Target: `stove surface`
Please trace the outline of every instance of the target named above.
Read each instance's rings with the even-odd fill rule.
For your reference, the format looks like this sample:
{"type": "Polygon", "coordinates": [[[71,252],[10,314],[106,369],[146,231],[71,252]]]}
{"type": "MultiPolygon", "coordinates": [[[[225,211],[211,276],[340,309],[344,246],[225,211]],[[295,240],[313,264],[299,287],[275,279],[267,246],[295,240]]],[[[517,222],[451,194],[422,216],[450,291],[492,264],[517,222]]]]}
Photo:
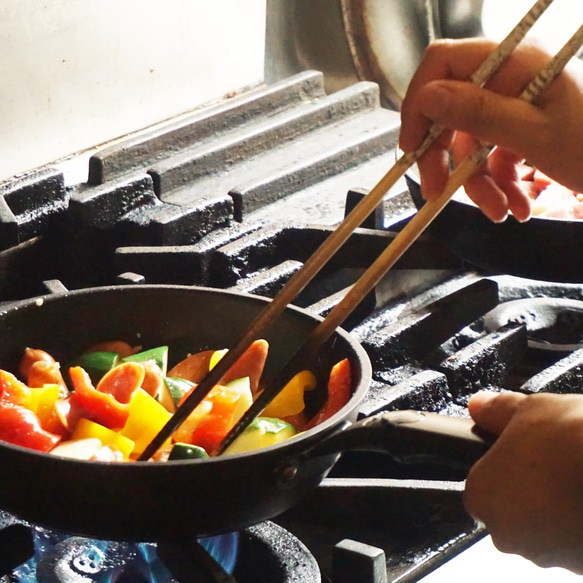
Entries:
{"type": "MultiPolygon", "coordinates": [[[[319,73],[308,71],[292,79],[234,99],[98,151],[90,158],[88,181],[78,183],[53,168],[5,184],[0,192],[7,206],[0,222],[0,267],[5,276],[0,283],[0,301],[116,283],[174,284],[212,287],[274,297],[344,216],[393,164],[399,127],[398,113],[380,108],[377,88],[366,82],[326,96],[319,73]]],[[[383,411],[414,409],[466,417],[468,396],[481,389],[565,392],[579,391],[583,383],[583,350],[543,360],[529,348],[527,329],[519,321],[492,331],[483,327],[484,316],[502,302],[533,297],[583,299],[583,286],[529,281],[497,273],[485,273],[461,260],[428,234],[415,244],[345,325],[370,355],[374,371],[371,387],[358,412],[363,418],[383,411]]],[[[406,466],[369,452],[346,452],[323,483],[297,509],[274,520],[298,538],[318,560],[324,583],[413,583],[432,572],[448,581],[466,581],[485,565],[497,568],[501,554],[482,551],[483,529],[466,514],[461,503],[462,478],[445,467],[406,466]]],[[[383,204],[294,303],[324,317],[416,211],[403,180],[388,193],[383,204]]],[[[490,575],[505,581],[512,567],[500,565],[505,574],[490,575]]],[[[515,579],[534,580],[528,574],[515,579]]]]}

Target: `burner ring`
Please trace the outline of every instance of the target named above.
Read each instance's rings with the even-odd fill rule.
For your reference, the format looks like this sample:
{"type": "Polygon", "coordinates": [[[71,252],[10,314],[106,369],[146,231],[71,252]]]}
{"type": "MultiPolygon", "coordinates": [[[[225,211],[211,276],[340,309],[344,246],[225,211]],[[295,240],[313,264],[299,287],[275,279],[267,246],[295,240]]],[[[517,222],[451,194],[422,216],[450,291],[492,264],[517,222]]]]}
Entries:
{"type": "Polygon", "coordinates": [[[488,332],[492,332],[507,324],[518,323],[524,324],[527,330],[528,347],[540,350],[563,352],[571,352],[583,347],[583,301],[563,298],[526,298],[503,303],[484,316],[484,327],[488,332]]]}

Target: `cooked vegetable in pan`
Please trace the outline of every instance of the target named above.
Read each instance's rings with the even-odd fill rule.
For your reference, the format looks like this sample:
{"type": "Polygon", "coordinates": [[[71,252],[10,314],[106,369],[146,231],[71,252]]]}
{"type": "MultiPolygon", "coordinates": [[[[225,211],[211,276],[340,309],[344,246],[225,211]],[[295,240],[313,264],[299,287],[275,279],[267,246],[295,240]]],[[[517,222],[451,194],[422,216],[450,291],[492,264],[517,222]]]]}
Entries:
{"type": "MultiPolygon", "coordinates": [[[[191,354],[168,371],[168,346],[160,346],[145,350],[120,341],[114,341],[92,347],[66,366],[66,373],[49,353],[37,348],[25,348],[17,374],[0,369],[0,440],[27,448],[75,459],[128,462],[136,459],[165,424],[178,406],[225,354],[227,350],[211,350],[191,354]]],[[[268,354],[268,343],[264,340],[256,340],[181,425],[153,458],[158,461],[205,458],[211,456],[231,429],[261,391],[259,383],[268,354]]],[[[345,358],[331,369],[327,390],[327,399],[316,413],[310,416],[306,411],[306,393],[317,388],[317,379],[310,370],[301,371],[289,382],[265,410],[227,450],[227,454],[248,451],[279,443],[326,420],[346,404],[352,393],[351,363],[345,358]]]]}

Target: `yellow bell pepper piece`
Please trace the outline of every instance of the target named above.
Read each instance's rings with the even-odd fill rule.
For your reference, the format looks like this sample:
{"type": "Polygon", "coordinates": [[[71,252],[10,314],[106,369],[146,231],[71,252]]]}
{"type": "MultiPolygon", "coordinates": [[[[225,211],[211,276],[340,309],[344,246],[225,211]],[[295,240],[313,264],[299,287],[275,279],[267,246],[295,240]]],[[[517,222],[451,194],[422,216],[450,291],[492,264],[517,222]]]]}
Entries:
{"type": "Polygon", "coordinates": [[[28,407],[31,410],[38,416],[41,425],[44,425],[54,410],[56,401],[60,398],[60,386],[57,384],[46,384],[42,387],[36,388],[29,388],[30,392],[30,401],[28,407]]]}
{"type": "Polygon", "coordinates": [[[72,435],[72,440],[78,440],[95,438],[100,440],[103,445],[112,445],[122,453],[124,457],[128,460],[135,447],[134,441],[125,436],[102,425],[82,417],[79,421],[72,435]]]}
{"type": "Polygon", "coordinates": [[[209,361],[209,371],[213,369],[216,365],[223,357],[228,351],[228,349],[221,349],[213,352],[209,361]]]}
{"type": "Polygon", "coordinates": [[[313,390],[316,386],[317,381],[315,376],[311,371],[305,370],[296,374],[276,397],[271,402],[265,409],[261,415],[265,417],[280,418],[288,417],[300,413],[305,407],[304,396],[304,392],[308,390],[313,390]]]}
{"type": "MultiPolygon", "coordinates": [[[[133,453],[135,456],[141,454],[170,418],[172,415],[166,408],[142,389],[141,388],[133,391],[129,405],[129,416],[123,428],[121,429],[120,434],[134,441],[135,445],[133,453]]],[[[170,438],[162,447],[171,443],[170,438]]]]}

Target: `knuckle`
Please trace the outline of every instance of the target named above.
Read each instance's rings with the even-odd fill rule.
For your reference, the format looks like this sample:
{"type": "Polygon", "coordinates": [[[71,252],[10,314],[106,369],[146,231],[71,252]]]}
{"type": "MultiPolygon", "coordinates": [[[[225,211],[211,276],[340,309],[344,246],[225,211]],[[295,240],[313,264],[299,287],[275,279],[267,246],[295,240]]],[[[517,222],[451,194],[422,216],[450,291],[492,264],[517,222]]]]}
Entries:
{"type": "Polygon", "coordinates": [[[448,51],[455,43],[450,39],[435,39],[429,43],[425,49],[425,56],[430,58],[441,55],[444,51],[448,51]]]}
{"type": "Polygon", "coordinates": [[[435,39],[425,47],[422,61],[425,68],[437,70],[443,70],[444,73],[449,70],[449,62],[455,59],[456,43],[451,39],[435,39]]]}

